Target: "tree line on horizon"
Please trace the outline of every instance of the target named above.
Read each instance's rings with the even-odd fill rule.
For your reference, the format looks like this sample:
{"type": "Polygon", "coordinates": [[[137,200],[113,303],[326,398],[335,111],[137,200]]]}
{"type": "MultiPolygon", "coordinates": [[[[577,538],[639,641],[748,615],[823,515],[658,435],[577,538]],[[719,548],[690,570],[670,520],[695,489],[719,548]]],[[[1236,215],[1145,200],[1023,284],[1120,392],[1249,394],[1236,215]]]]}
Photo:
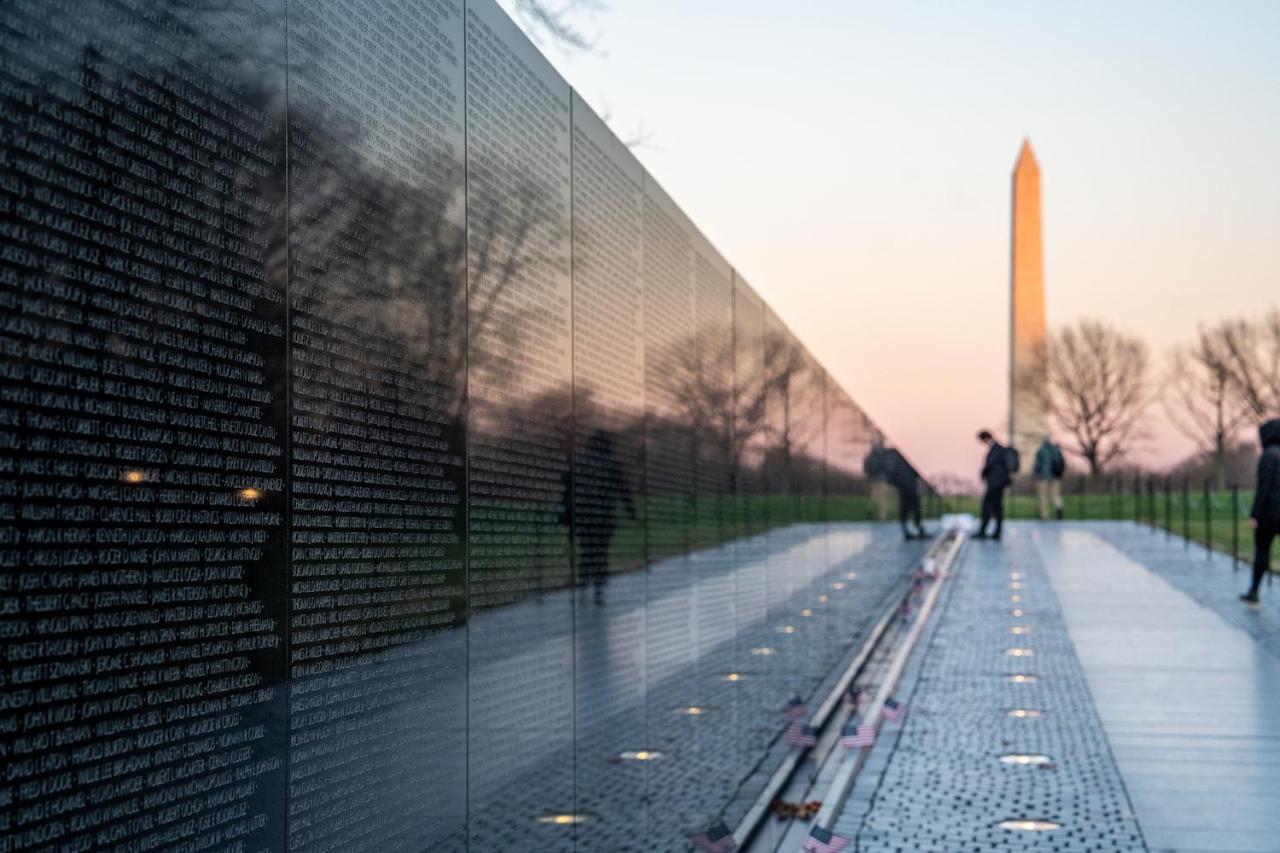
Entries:
{"type": "Polygon", "coordinates": [[[1083,319],[1052,331],[1041,356],[1023,370],[1022,380],[1042,390],[1055,436],[1094,482],[1122,470],[1135,470],[1131,455],[1150,438],[1149,417],[1153,409],[1163,410],[1174,427],[1194,444],[1196,451],[1173,470],[1210,479],[1217,488],[1225,488],[1231,480],[1252,475],[1250,461],[1258,423],[1280,415],[1280,308],[1274,308],[1259,318],[1231,318],[1200,326],[1192,339],[1157,355],[1145,341],[1101,319],[1083,319]]]}

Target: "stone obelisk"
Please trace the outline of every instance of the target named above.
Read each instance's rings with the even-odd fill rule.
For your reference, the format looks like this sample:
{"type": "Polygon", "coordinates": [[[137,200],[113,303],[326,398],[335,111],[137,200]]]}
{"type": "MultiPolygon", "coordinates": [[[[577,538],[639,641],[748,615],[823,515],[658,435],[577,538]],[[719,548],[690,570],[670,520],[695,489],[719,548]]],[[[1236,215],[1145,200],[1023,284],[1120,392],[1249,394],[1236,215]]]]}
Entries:
{"type": "Polygon", "coordinates": [[[1049,421],[1047,388],[1046,331],[1041,216],[1040,170],[1029,140],[1024,140],[1013,174],[1011,252],[1010,428],[1008,437],[1021,454],[1023,473],[1031,470],[1035,451],[1048,429],[1049,421]]]}

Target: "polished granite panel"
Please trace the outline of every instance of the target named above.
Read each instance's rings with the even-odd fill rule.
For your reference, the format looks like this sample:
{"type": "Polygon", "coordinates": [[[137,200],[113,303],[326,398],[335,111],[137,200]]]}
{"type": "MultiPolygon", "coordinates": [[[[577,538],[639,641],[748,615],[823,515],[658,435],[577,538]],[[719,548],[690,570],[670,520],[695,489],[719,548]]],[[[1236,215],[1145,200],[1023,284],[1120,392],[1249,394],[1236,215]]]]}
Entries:
{"type": "Polygon", "coordinates": [[[5,352],[0,407],[0,518],[4,526],[0,680],[1,832],[6,849],[104,849],[114,845],[283,848],[284,836],[287,447],[285,249],[283,3],[19,2],[6,3],[0,30],[0,223],[0,344],[5,352]]]}
{"type": "MultiPolygon", "coordinates": [[[[695,463],[694,500],[690,538],[694,571],[712,578],[727,578],[735,556],[733,549],[707,547],[734,540],[732,451],[733,411],[733,273],[727,262],[699,232],[694,238],[694,329],[685,354],[688,377],[683,393],[693,434],[695,463]]],[[[740,667],[735,642],[735,590],[732,582],[708,583],[697,600],[695,614],[697,655],[701,669],[707,673],[729,673],[740,667]]]]}
{"type": "MultiPolygon", "coordinates": [[[[731,433],[732,473],[734,479],[732,521],[736,534],[734,559],[741,568],[735,591],[735,613],[739,627],[764,619],[768,615],[769,587],[768,564],[762,559],[768,538],[762,534],[770,527],[767,484],[763,475],[763,463],[767,446],[764,417],[766,388],[764,354],[764,303],[744,279],[735,275],[733,303],[733,421],[731,433]]],[[[777,664],[775,658],[753,653],[751,648],[739,643],[736,653],[735,671],[758,671],[777,664]]]]}
{"type": "MultiPolygon", "coordinates": [[[[529,772],[548,749],[572,768],[575,732],[573,601],[550,593],[572,583],[570,500],[572,387],[570,89],[494,2],[469,2],[466,11],[466,79],[468,330],[468,587],[471,614],[534,596],[543,603],[543,619],[506,626],[486,619],[473,619],[469,624],[467,702],[467,782],[470,819],[469,847],[490,848],[531,838],[539,826],[531,821],[509,833],[487,816],[501,808],[496,798],[506,781],[529,772]]],[[[573,812],[573,781],[551,776],[559,784],[528,779],[541,793],[541,811],[547,815],[573,812]]]]}
{"type": "Polygon", "coordinates": [[[466,778],[466,581],[464,543],[465,236],[463,214],[462,16],[443,1],[412,10],[391,0],[363,0],[353,5],[321,2],[292,9],[289,32],[289,132],[292,488],[289,771],[290,845],[307,850],[427,848],[460,831],[467,811],[458,779],[466,778]],[[382,44],[398,61],[370,63],[370,44],[382,44]],[[395,110],[370,94],[396,92],[395,110]],[[412,56],[416,44],[436,48],[412,56]]]}
{"type": "MultiPolygon", "coordinates": [[[[574,436],[572,500],[576,561],[574,604],[576,809],[593,815],[593,824],[620,827],[646,825],[648,806],[648,763],[619,757],[650,749],[649,723],[645,713],[645,585],[613,581],[645,565],[644,508],[644,340],[642,279],[644,175],[638,162],[576,93],[573,100],[573,316],[574,436]]],[[[594,831],[578,838],[579,850],[605,849],[604,836],[594,831]]]]}

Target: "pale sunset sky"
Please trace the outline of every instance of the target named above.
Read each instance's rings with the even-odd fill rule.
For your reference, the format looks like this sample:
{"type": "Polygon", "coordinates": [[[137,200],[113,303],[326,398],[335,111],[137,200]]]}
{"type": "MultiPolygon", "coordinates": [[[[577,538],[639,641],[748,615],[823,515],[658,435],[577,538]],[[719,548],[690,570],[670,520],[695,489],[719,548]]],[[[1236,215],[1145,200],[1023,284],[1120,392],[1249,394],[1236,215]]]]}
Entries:
{"type": "MultiPolygon", "coordinates": [[[[1194,334],[1198,322],[1261,312],[1280,301],[1280,2],[861,2],[818,0],[789,4],[753,0],[610,0],[606,10],[579,22],[598,37],[598,52],[572,55],[545,43],[543,49],[572,85],[626,137],[642,124],[653,139],[635,152],[654,176],[852,395],[928,475],[973,475],[981,454],[972,434],[985,425],[1003,433],[1007,423],[1008,255],[1011,172],[1022,138],[1030,137],[1041,165],[1049,326],[1091,315],[1146,338],[1157,354],[1194,334]]],[[[1141,459],[1163,465],[1190,450],[1156,405],[1150,412],[1155,433],[1141,459]]]]}

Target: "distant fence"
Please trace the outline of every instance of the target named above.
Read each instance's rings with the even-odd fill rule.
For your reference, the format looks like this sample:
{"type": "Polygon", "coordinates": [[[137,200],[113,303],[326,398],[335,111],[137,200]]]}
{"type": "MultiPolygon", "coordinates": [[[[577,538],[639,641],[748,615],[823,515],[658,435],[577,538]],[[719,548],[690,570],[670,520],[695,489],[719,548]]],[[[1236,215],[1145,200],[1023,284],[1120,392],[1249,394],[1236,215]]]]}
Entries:
{"type": "MultiPolygon", "coordinates": [[[[1251,563],[1253,553],[1252,529],[1247,525],[1254,490],[1235,485],[1217,489],[1212,481],[1178,477],[1140,474],[1127,476],[1110,476],[1099,480],[1085,476],[1067,476],[1062,482],[1064,518],[1075,520],[1125,520],[1165,531],[1168,536],[1181,536],[1187,547],[1198,544],[1209,551],[1225,553],[1241,564],[1251,563]]],[[[1006,495],[1006,519],[1035,519],[1039,517],[1039,507],[1033,479],[1022,476],[1006,495]]],[[[943,498],[947,511],[979,514],[981,497],[974,495],[953,496],[943,498]]]]}

